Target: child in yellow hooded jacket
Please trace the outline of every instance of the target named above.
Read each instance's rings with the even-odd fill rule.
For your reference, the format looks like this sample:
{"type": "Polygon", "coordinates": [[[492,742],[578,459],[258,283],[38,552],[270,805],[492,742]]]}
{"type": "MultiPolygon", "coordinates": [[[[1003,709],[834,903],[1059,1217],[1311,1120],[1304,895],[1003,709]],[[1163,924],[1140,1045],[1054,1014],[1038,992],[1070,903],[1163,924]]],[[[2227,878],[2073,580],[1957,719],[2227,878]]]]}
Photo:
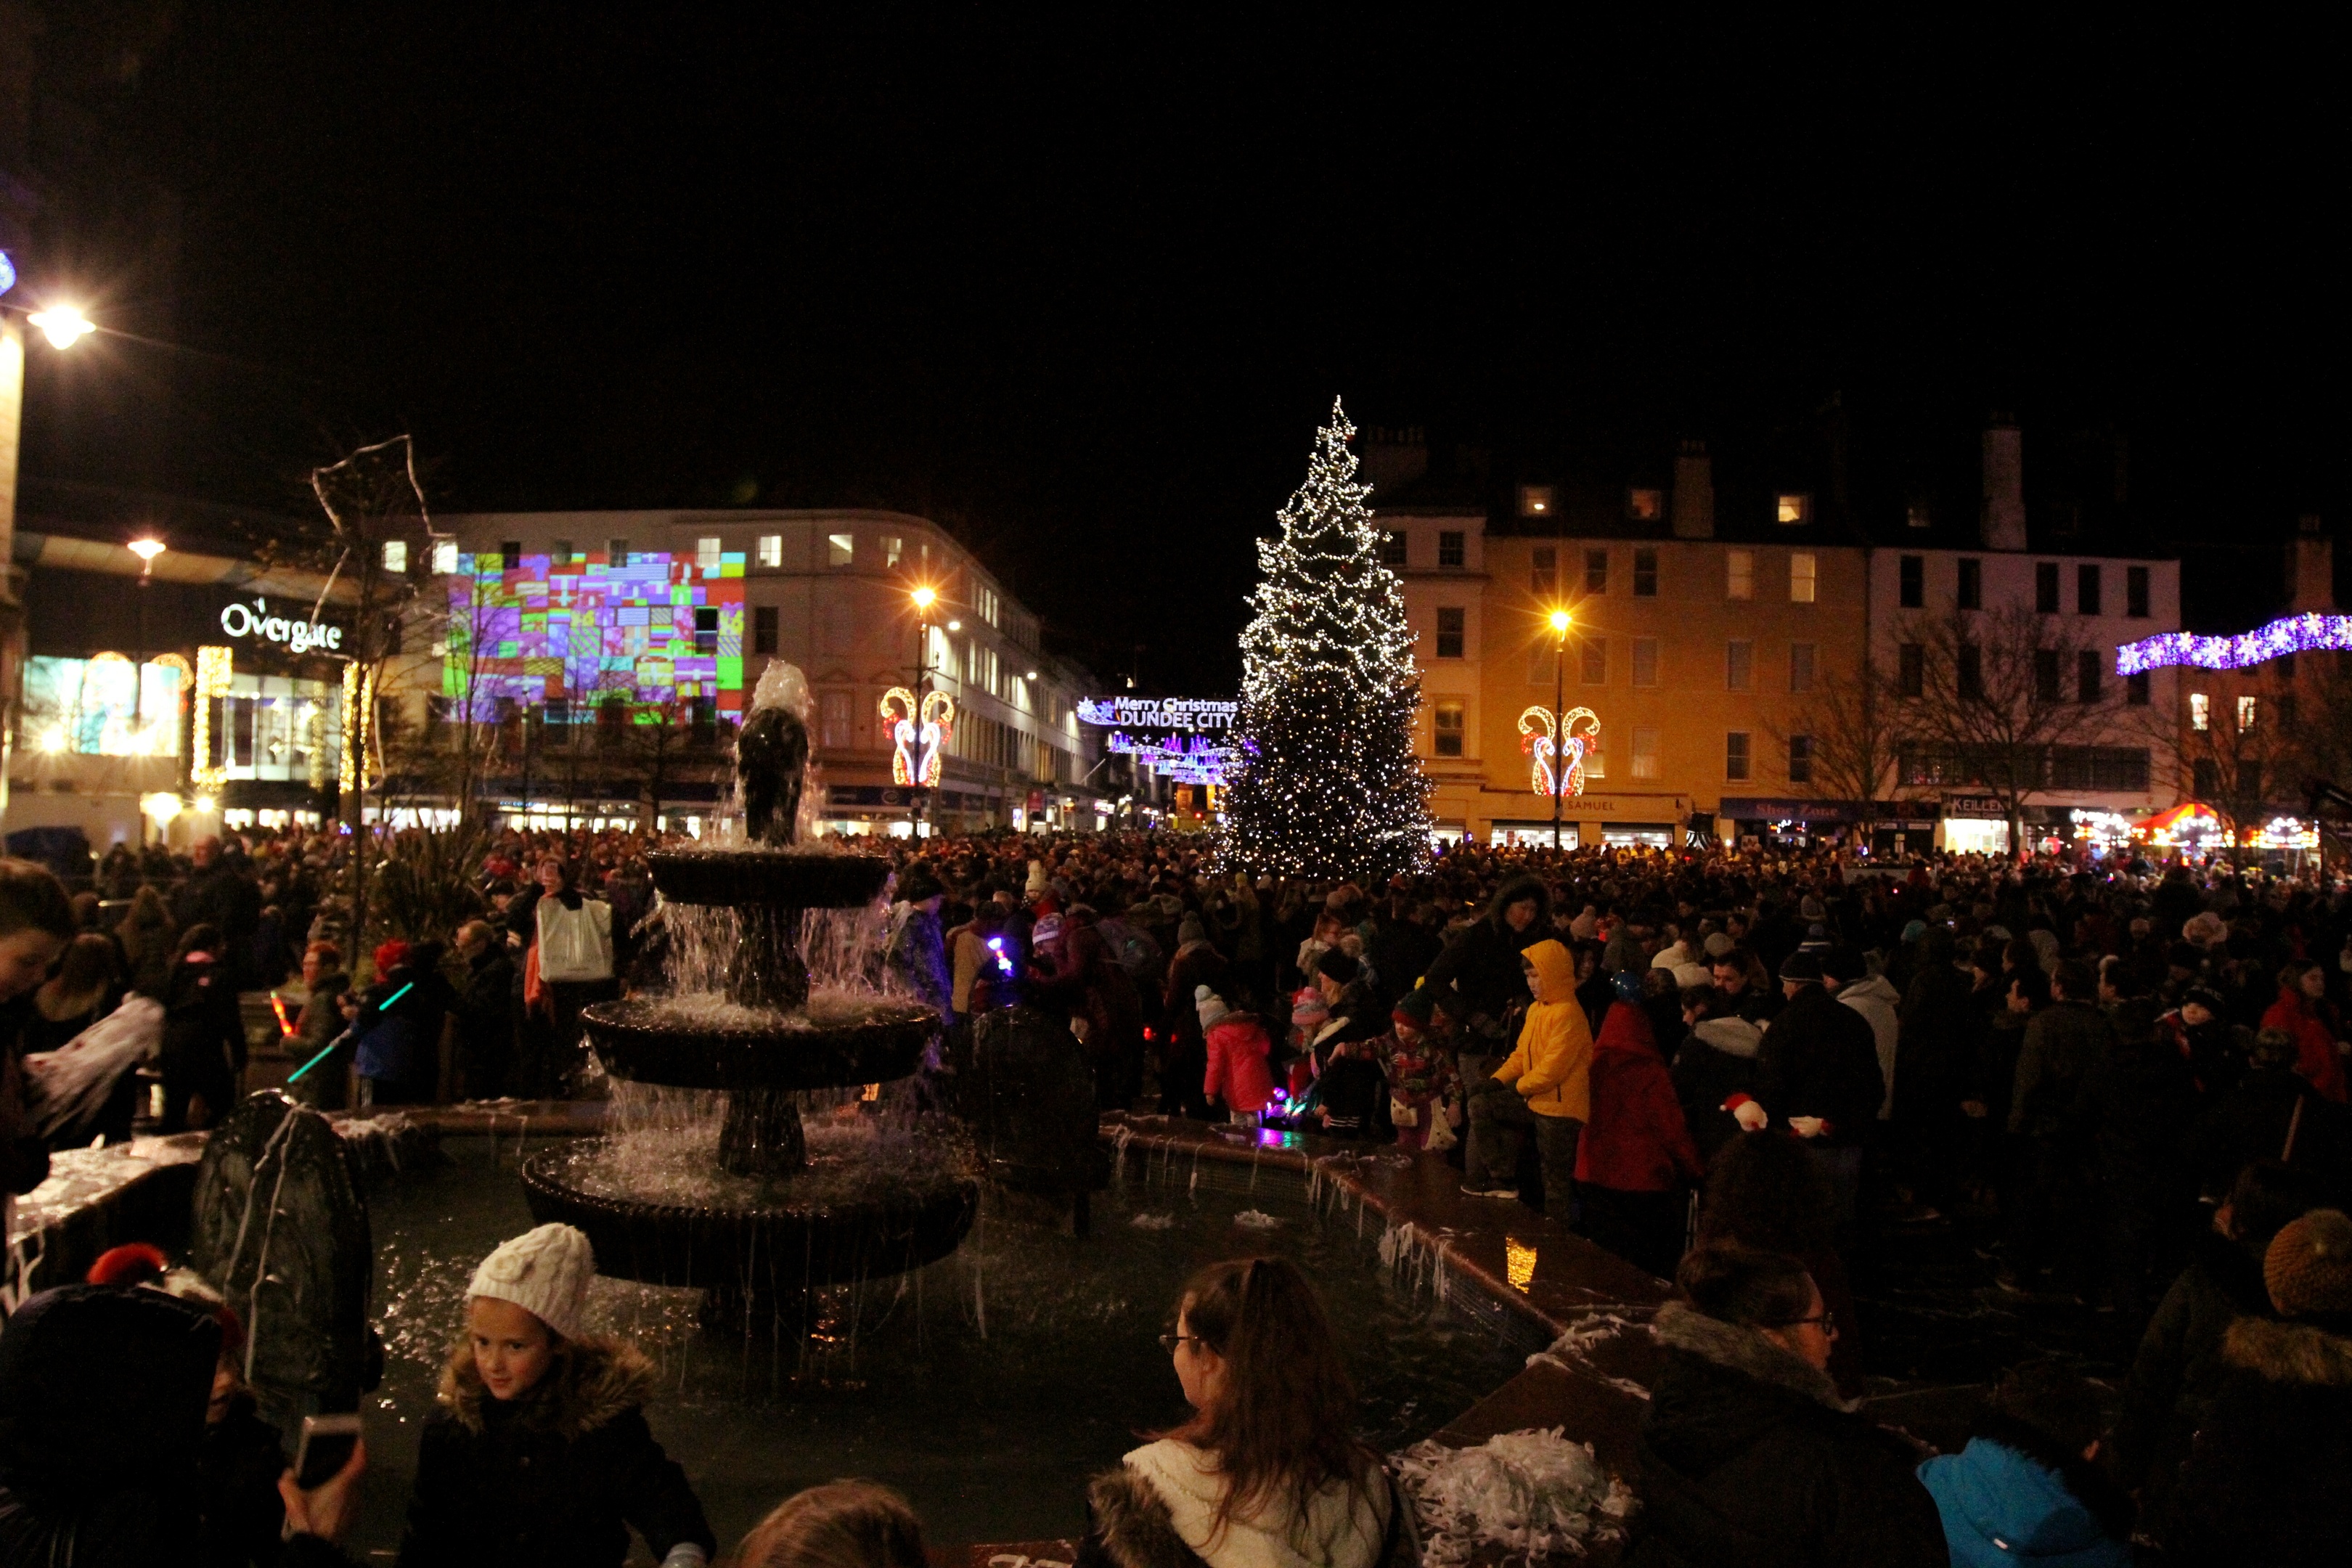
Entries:
{"type": "Polygon", "coordinates": [[[1515,1049],[1470,1103],[1473,1140],[1465,1155],[1465,1194],[1498,1198],[1517,1196],[1514,1175],[1522,1136],[1532,1131],[1542,1163],[1546,1215],[1572,1225],[1575,1216],[1574,1173],[1578,1142],[1590,1112],[1590,1075],[1594,1046],[1588,1019],[1575,994],[1575,963],[1566,946],[1549,939],[1531,945],[1520,956],[1535,1001],[1528,1010],[1515,1049]]]}

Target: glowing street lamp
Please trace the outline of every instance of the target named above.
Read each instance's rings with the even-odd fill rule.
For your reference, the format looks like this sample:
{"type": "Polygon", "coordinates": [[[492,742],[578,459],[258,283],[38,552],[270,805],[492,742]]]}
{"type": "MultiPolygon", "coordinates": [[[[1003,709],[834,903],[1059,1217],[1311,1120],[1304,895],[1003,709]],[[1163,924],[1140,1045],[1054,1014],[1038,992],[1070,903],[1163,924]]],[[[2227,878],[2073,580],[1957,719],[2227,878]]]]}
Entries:
{"type": "MultiPolygon", "coordinates": [[[[930,584],[919,584],[908,595],[919,615],[918,657],[914,687],[914,711],[908,716],[915,720],[919,733],[920,713],[928,686],[929,637],[931,612],[939,598],[938,593],[930,584]]],[[[919,768],[910,805],[909,827],[911,836],[920,837],[920,826],[927,796],[920,787],[919,768]]]]}
{"type": "Polygon", "coordinates": [[[42,331],[53,347],[61,350],[70,349],[83,337],[92,333],[97,330],[77,307],[60,306],[31,313],[26,318],[29,323],[42,331]]]}
{"type": "Polygon", "coordinates": [[[142,580],[151,577],[153,560],[168,549],[161,540],[151,537],[143,537],[129,542],[127,548],[142,561],[142,580]]]}

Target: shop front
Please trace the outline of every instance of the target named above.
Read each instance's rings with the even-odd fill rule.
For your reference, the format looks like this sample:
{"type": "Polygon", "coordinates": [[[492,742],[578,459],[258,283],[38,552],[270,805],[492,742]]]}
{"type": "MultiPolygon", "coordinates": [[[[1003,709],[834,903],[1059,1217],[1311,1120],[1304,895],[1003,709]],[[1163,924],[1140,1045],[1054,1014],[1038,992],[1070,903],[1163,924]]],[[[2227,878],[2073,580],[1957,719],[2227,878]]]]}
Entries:
{"type": "MultiPolygon", "coordinates": [[[[1690,816],[1691,802],[1687,795],[1594,790],[1561,798],[1559,842],[1563,848],[1636,847],[1674,848],[1683,843],[1683,825],[1690,816]]],[[[1524,845],[1549,847],[1553,842],[1552,803],[1544,795],[1530,792],[1482,791],[1483,819],[1470,820],[1465,837],[1494,846],[1524,845]]]]}
{"type": "Polygon", "coordinates": [[[2011,851],[2006,803],[1997,795],[1944,795],[1936,847],[1948,852],[1958,854],[2005,855],[2011,851]]]}

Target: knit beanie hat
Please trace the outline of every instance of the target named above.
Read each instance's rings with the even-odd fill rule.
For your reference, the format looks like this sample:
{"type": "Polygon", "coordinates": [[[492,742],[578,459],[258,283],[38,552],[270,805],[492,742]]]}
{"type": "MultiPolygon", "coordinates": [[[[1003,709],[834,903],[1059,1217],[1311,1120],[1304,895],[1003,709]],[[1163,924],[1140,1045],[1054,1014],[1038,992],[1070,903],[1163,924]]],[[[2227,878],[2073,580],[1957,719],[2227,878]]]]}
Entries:
{"type": "Polygon", "coordinates": [[[1293,1026],[1309,1029],[1320,1026],[1330,1016],[1329,1005],[1318,992],[1302,991],[1295,1000],[1292,1014],[1293,1026]]]}
{"type": "Polygon", "coordinates": [[[1202,922],[1197,915],[1187,913],[1180,922],[1178,935],[1179,946],[1206,941],[1205,931],[1202,922]]]}
{"type": "Polygon", "coordinates": [[[526,1309],[565,1340],[579,1338],[589,1285],[596,1271],[593,1248],[584,1233],[565,1225],[550,1223],[501,1244],[478,1268],[467,1289],[467,1298],[483,1297],[508,1301],[526,1309]]]}
{"type": "Polygon", "coordinates": [[[1325,952],[1317,962],[1316,972],[1318,976],[1328,978],[1342,985],[1352,984],[1360,974],[1360,964],[1342,949],[1335,948],[1325,952]]]}
{"type": "Polygon", "coordinates": [[[2314,1210],[2283,1226],[2267,1248],[2263,1262],[2264,1280],[2273,1304],[2283,1315],[2293,1317],[2352,1311],[2352,1218],[2337,1209],[2314,1210]]]}
{"type": "Polygon", "coordinates": [[[1195,1008],[1202,1029],[1212,1027],[1227,1015],[1229,1008],[1223,1000],[1207,984],[1197,984],[1194,990],[1195,1008]]]}

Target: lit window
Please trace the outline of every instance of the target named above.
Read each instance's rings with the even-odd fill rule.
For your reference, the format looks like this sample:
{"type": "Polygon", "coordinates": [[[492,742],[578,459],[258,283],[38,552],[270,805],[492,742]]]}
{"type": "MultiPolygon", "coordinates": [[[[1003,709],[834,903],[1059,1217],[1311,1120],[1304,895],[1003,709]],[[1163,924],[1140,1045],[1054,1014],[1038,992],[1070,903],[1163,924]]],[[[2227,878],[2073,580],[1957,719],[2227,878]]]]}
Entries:
{"type": "Polygon", "coordinates": [[[1439,564],[1441,568],[1461,568],[1466,564],[1466,534],[1460,531],[1441,531],[1439,534],[1439,564]]]}
{"type": "Polygon", "coordinates": [[[1655,687],[1659,684],[1658,672],[1659,640],[1654,637],[1636,637],[1633,643],[1632,685],[1638,688],[1655,687]]]}
{"type": "Polygon", "coordinates": [[[1798,525],[1808,521],[1810,514],[1810,496],[1803,493],[1780,493],[1776,498],[1776,521],[1783,525],[1798,525]]]}
{"type": "Polygon", "coordinates": [[[1749,690],[1752,685],[1753,641],[1745,639],[1735,639],[1727,642],[1726,671],[1727,689],[1737,691],[1749,690]]]}
{"type": "Polygon", "coordinates": [[[844,532],[829,534],[827,538],[827,564],[831,569],[853,565],[855,550],[855,534],[844,532]]]}
{"type": "Polygon", "coordinates": [[[1403,530],[1384,531],[1380,543],[1380,552],[1382,563],[1390,567],[1404,567],[1408,561],[1408,535],[1403,530]]]}
{"type": "Polygon", "coordinates": [[[1659,750],[1660,731],[1654,727],[1635,727],[1632,732],[1630,775],[1633,780],[1655,780],[1660,776],[1659,750]]]}
{"type": "Polygon", "coordinates": [[[1792,784],[1809,784],[1811,778],[1811,737],[1805,735],[1790,735],[1788,740],[1788,779],[1792,784]]]}
{"type": "Polygon", "coordinates": [[[408,567],[408,547],[406,542],[399,540],[391,540],[383,542],[382,552],[383,568],[385,572],[394,574],[405,574],[408,567]]]}
{"type": "Polygon", "coordinates": [[[436,574],[443,575],[455,574],[459,571],[459,545],[454,541],[439,541],[435,542],[433,552],[433,570],[436,574]]]}
{"type": "Polygon", "coordinates": [[[1531,591],[1539,596],[1549,597],[1555,593],[1557,584],[1558,553],[1556,547],[1541,546],[1532,550],[1530,579],[1531,591]]]}
{"type": "Polygon", "coordinates": [[[1744,731],[1734,731],[1727,733],[1726,761],[1726,779],[1731,782],[1744,782],[1751,777],[1751,733],[1744,731]]]}
{"type": "Polygon", "coordinates": [[[880,538],[885,559],[884,563],[886,568],[896,568],[903,555],[903,536],[885,535],[880,538]]]}
{"type": "Polygon", "coordinates": [[[553,564],[570,564],[575,560],[576,552],[574,542],[567,539],[559,539],[552,542],[551,549],[551,560],[553,564]]]}
{"type": "Polygon", "coordinates": [[[846,748],[853,743],[853,701],[850,692],[828,691],[820,696],[820,744],[828,748],[846,748]]]}
{"type": "Polygon", "coordinates": [[[772,569],[781,567],[782,561],[782,538],[781,534],[762,534],[757,538],[757,561],[760,567],[772,569]]]}
{"type": "Polygon", "coordinates": [[[1811,552],[1794,552],[1790,557],[1790,602],[1800,604],[1810,604],[1815,602],[1817,568],[1817,557],[1811,552]]]}
{"type": "Polygon", "coordinates": [[[1735,550],[1727,551],[1727,592],[1728,600],[1748,601],[1753,598],[1754,555],[1751,550],[1735,550]]]}
{"type": "Polygon", "coordinates": [[[1816,644],[1808,642],[1795,642],[1790,645],[1790,689],[1792,693],[1811,692],[1814,686],[1816,644]]]}
{"type": "Polygon", "coordinates": [[[1465,658],[1466,610],[1460,606],[1440,606],[1437,611],[1436,657],[1440,658],[1465,658]]]}
{"type": "Polygon", "coordinates": [[[2236,718],[2238,726],[2241,731],[2252,730],[2257,721],[2258,700],[2254,696],[2239,696],[2236,701],[2236,718]]]}
{"type": "Polygon", "coordinates": [[[1657,521],[1664,516],[1664,493],[1661,489],[1635,488],[1629,490],[1627,500],[1627,515],[1630,520],[1639,521],[1657,521]]]}
{"type": "Polygon", "coordinates": [[[1587,741],[1587,749],[1581,756],[1582,770],[1588,779],[1598,780],[1606,778],[1606,755],[1601,744],[1602,737],[1596,734],[1587,741]]]}
{"type": "Polygon", "coordinates": [[[1633,581],[1633,595],[1637,597],[1655,597],[1658,592],[1658,574],[1657,552],[1654,549],[1637,549],[1634,552],[1633,581]]]}
{"type": "Polygon", "coordinates": [[[2205,693],[2192,693],[2189,698],[2189,710],[2192,731],[2199,732],[2207,732],[2210,729],[2210,699],[2205,693]]]}
{"type": "Polygon", "coordinates": [[[1907,506],[1906,518],[1906,527],[1925,530],[1932,525],[1932,515],[1928,503],[1916,500],[1907,506]]]}
{"type": "Polygon", "coordinates": [[[1552,487],[1545,486],[1524,485],[1519,488],[1519,511],[1521,516],[1549,516],[1553,512],[1554,494],[1552,487]]]}
{"type": "Polygon", "coordinates": [[[1444,700],[1435,703],[1433,710],[1433,729],[1434,754],[1443,757],[1461,757],[1464,753],[1465,728],[1465,704],[1459,700],[1444,700]]]}

